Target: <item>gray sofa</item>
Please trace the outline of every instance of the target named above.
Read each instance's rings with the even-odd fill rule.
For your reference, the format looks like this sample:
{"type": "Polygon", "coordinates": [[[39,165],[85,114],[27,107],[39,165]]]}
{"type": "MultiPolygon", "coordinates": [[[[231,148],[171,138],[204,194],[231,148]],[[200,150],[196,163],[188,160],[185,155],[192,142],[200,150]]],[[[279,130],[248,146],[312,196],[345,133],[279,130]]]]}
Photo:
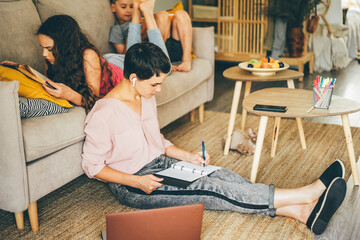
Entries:
{"type": "MultiPolygon", "coordinates": [[[[81,163],[82,144],[84,139],[83,124],[85,117],[85,111],[79,107],[71,108],[68,113],[25,119],[20,119],[18,107],[18,82],[0,82],[0,209],[15,213],[16,222],[19,229],[24,228],[23,211],[28,209],[32,231],[38,231],[37,207],[36,201],[82,174],[81,163]]],[[[102,54],[114,51],[107,41],[110,27],[114,21],[114,17],[110,9],[108,0],[0,0],[0,61],[7,60],[28,64],[44,73],[44,61],[35,33],[40,24],[49,17],[56,14],[67,14],[73,16],[79,23],[102,54]]],[[[160,128],[164,126],[199,107],[202,122],[203,116],[203,107],[205,102],[212,100],[214,88],[214,59],[213,28],[193,28],[193,50],[197,57],[193,62],[193,70],[188,73],[173,72],[163,84],[162,91],[157,97],[160,128]]]]}

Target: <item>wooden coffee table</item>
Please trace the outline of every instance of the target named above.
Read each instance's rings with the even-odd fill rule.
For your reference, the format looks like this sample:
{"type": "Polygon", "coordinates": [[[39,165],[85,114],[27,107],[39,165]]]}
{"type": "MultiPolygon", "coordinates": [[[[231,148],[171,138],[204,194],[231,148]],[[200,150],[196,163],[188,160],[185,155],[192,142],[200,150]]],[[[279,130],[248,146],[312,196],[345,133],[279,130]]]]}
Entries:
{"type": "MultiPolygon", "coordinates": [[[[229,123],[225,145],[224,150],[224,155],[228,155],[229,150],[237,111],[241,93],[242,83],[245,82],[245,87],[244,98],[250,94],[251,86],[252,82],[258,82],[281,81],[287,81],[288,88],[295,88],[293,79],[298,79],[304,76],[303,73],[296,71],[287,69],[276,73],[276,74],[268,76],[261,76],[255,75],[248,71],[244,70],[237,66],[235,66],[228,69],[223,72],[223,76],[229,80],[233,80],[236,81],[235,86],[232,103],[230,115],[229,123]]],[[[302,125],[301,118],[295,118],[298,126],[301,143],[303,149],[306,149],[306,144],[302,125]]],[[[243,107],[242,111],[241,130],[245,131],[247,112],[243,107]]]]}
{"type": "Polygon", "coordinates": [[[341,116],[350,162],[352,172],[355,185],[359,185],[359,179],[351,133],[348,114],[360,111],[360,103],[337,96],[333,95],[329,109],[315,109],[308,113],[305,112],[313,105],[313,92],[308,90],[298,89],[276,88],[269,88],[267,89],[263,89],[250,94],[243,100],[243,107],[250,113],[260,116],[260,122],[254,156],[250,180],[255,183],[261,154],[261,153],[268,117],[275,117],[274,133],[276,132],[274,139],[273,137],[272,151],[275,151],[278,137],[278,125],[279,127],[281,117],[294,118],[317,117],[334,116],[339,115],[341,116]],[[286,106],[289,107],[285,113],[281,113],[261,111],[256,111],[252,108],[257,104],[262,104],[286,106]]]}

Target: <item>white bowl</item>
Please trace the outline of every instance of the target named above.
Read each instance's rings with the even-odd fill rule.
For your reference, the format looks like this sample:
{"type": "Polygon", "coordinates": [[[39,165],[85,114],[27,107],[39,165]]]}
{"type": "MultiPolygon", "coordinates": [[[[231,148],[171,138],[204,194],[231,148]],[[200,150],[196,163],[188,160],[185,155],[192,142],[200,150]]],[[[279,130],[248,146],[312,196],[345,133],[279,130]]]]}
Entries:
{"type": "Polygon", "coordinates": [[[289,68],[289,65],[284,63],[284,67],[282,68],[247,68],[248,62],[241,62],[243,63],[239,63],[239,67],[242,69],[249,71],[253,74],[255,75],[264,76],[274,75],[277,72],[282,71],[289,68]]]}

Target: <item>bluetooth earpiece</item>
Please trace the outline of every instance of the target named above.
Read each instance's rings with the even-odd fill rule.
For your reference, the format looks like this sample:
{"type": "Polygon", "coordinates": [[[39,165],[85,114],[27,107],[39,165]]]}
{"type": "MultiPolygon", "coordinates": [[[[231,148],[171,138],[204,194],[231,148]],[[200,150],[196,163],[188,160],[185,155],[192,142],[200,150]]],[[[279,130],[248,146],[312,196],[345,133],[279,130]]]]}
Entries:
{"type": "Polygon", "coordinates": [[[137,79],[135,78],[137,77],[133,77],[132,79],[133,85],[133,87],[135,87],[135,83],[137,79]]]}

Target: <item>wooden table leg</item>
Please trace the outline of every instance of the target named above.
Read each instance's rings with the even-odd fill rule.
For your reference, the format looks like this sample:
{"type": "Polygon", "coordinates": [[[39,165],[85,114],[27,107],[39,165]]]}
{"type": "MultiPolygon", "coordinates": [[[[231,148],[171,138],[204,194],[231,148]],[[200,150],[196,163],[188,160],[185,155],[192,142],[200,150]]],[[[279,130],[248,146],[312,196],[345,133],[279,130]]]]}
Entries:
{"type": "MultiPolygon", "coordinates": [[[[304,73],[304,63],[300,63],[298,66],[299,68],[299,72],[304,73]]],[[[299,81],[302,82],[303,82],[303,77],[299,78],[299,81]]]]}
{"type": "Polygon", "coordinates": [[[261,116],[260,118],[260,122],[257,139],[254,156],[253,162],[250,179],[253,182],[255,182],[259,165],[260,158],[265,134],[268,117],[266,116],[261,116]]]}
{"type": "Polygon", "coordinates": [[[342,123],[346,140],[347,147],[349,156],[352,173],[354,182],[354,185],[359,185],[359,177],[357,168],[356,163],[355,155],[354,150],[352,137],[351,132],[348,115],[346,113],[345,115],[341,115],[342,123]]]}
{"type": "Polygon", "coordinates": [[[314,70],[314,54],[313,54],[310,59],[309,62],[309,73],[312,74],[313,74],[314,70]]]}
{"type": "Polygon", "coordinates": [[[293,89],[295,89],[294,83],[293,79],[289,79],[291,80],[287,80],[287,84],[288,88],[293,89]]]}
{"type": "Polygon", "coordinates": [[[296,120],[298,128],[300,140],[302,148],[303,149],[305,150],[307,148],[305,139],[303,127],[302,123],[301,118],[296,118],[296,120]]]}
{"type": "Polygon", "coordinates": [[[273,158],[275,157],[276,149],[278,138],[280,125],[281,117],[275,117],[274,127],[273,134],[272,144],[271,151],[271,157],[273,158]]]}
{"type": "Polygon", "coordinates": [[[227,136],[224,149],[224,155],[228,155],[232,135],[234,127],[235,120],[236,116],[241,93],[242,81],[236,81],[233,97],[230,115],[229,124],[227,134],[227,136]]]}
{"type": "MultiPolygon", "coordinates": [[[[246,122],[247,114],[247,110],[246,112],[245,108],[242,108],[242,112],[241,129],[243,131],[245,131],[246,122]]],[[[251,88],[251,83],[253,82],[249,81],[246,81],[244,94],[244,98],[250,94],[251,88]]]]}
{"type": "MultiPolygon", "coordinates": [[[[306,144],[303,128],[301,118],[296,118],[297,125],[298,127],[299,135],[301,143],[302,149],[306,149],[307,147],[306,148],[306,144]]],[[[294,82],[293,80],[287,80],[287,82],[288,88],[293,89],[295,89],[294,82]]]]}

